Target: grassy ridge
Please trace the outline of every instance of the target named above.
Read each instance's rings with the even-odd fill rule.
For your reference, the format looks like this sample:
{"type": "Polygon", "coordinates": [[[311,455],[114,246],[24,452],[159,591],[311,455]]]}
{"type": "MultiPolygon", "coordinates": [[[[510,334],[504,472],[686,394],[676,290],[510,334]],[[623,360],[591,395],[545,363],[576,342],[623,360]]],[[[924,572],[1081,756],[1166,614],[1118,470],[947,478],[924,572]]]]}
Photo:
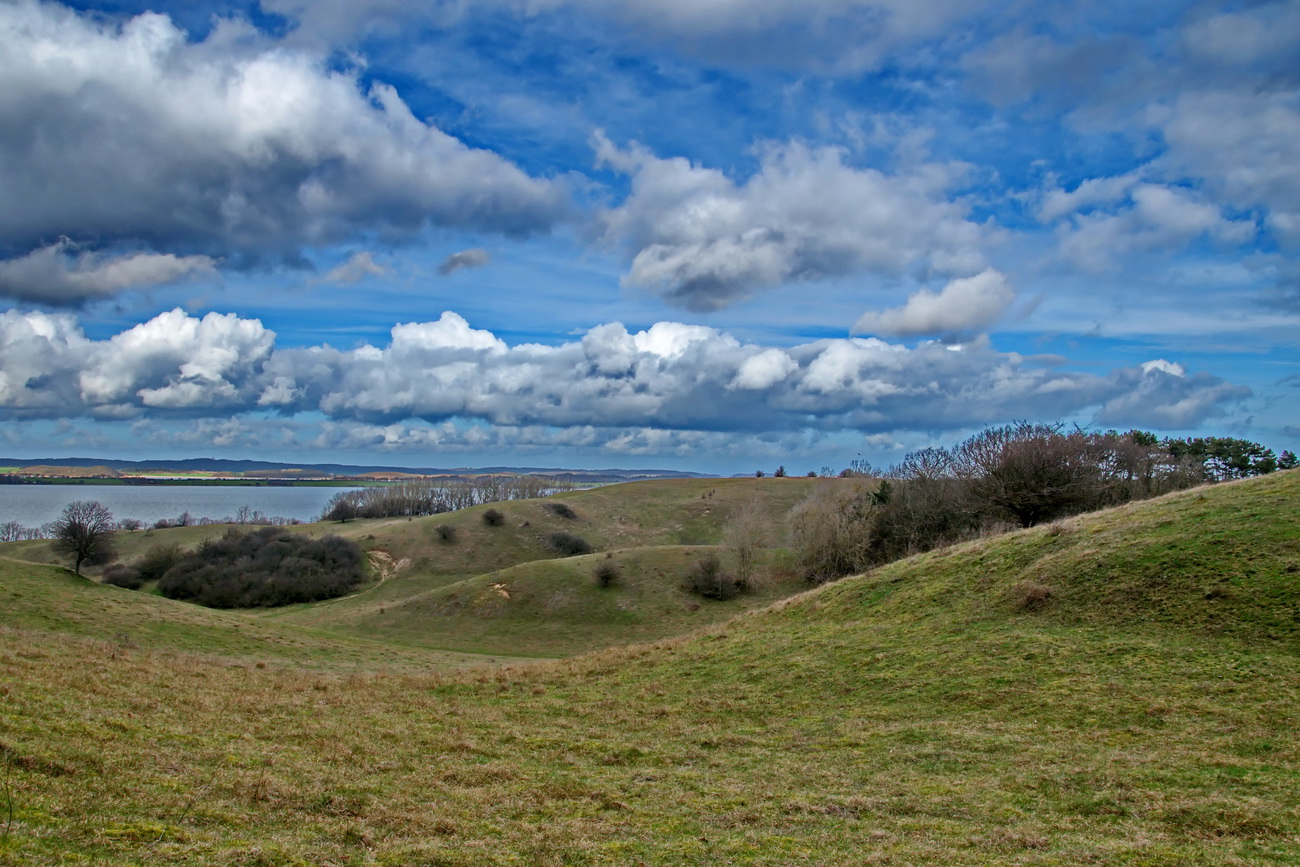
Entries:
{"type": "Polygon", "coordinates": [[[335,674],[216,665],[186,656],[127,650],[110,659],[93,643],[0,629],[0,740],[13,780],[15,824],[0,840],[0,859],[48,865],[79,857],[110,863],[280,864],[917,863],[1293,864],[1300,860],[1300,748],[1295,737],[1300,678],[1296,624],[1283,616],[1300,598],[1294,522],[1300,472],[1185,494],[898,563],[679,639],[529,667],[437,676],[335,674]],[[1026,608],[1026,582],[1051,592],[1026,608]]]}

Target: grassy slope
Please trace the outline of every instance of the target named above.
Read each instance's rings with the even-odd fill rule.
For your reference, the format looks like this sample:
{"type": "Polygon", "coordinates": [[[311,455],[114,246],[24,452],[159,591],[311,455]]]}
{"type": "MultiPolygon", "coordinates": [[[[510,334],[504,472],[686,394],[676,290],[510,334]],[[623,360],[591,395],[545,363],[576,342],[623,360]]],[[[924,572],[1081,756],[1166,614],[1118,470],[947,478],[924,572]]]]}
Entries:
{"type": "Polygon", "coordinates": [[[731,511],[752,500],[760,502],[775,526],[811,491],[814,480],[798,479],[649,480],[572,492],[548,499],[497,503],[439,516],[315,525],[317,532],[339,532],[409,565],[389,579],[347,599],[321,605],[300,606],[268,613],[275,620],[450,649],[558,655],[677,634],[793,592],[798,586],[786,580],[774,582],[769,591],[696,611],[687,610],[698,601],[678,591],[692,553],[682,545],[717,544],[731,511]],[[585,538],[598,553],[617,552],[617,561],[627,564],[627,583],[613,592],[601,593],[592,582],[593,559],[556,557],[546,544],[547,535],[558,530],[585,538]],[[551,500],[566,503],[578,514],[576,519],[560,518],[546,507],[551,500]],[[503,526],[486,527],[481,514],[491,507],[505,514],[503,526]],[[443,524],[456,528],[455,543],[440,542],[435,530],[443,524]],[[508,584],[509,602],[489,588],[498,582],[508,584]],[[471,604],[484,596],[492,605],[471,604]],[[606,616],[622,604],[623,614],[606,616]],[[462,604],[445,604],[453,596],[462,604]]]}
{"type": "Polygon", "coordinates": [[[688,638],[523,669],[444,677],[334,676],[267,668],[236,670],[163,654],[125,653],[110,659],[82,642],[0,631],[0,739],[11,768],[15,820],[0,845],[13,863],[55,863],[77,854],[110,863],[348,864],[633,863],[984,863],[1282,864],[1300,861],[1300,750],[1295,735],[1300,695],[1298,472],[1198,492],[918,558],[822,589],[688,638]],[[1029,612],[1019,606],[1027,578],[1053,590],[1047,607],[1029,612]]]}
{"type": "Polygon", "coordinates": [[[528,562],[395,600],[380,594],[363,595],[338,603],[338,614],[329,617],[329,603],[305,612],[311,621],[356,635],[383,635],[385,639],[473,652],[493,652],[508,647],[511,652],[558,656],[683,634],[807,589],[797,577],[778,571],[752,592],[725,602],[707,601],[684,589],[684,577],[694,562],[712,553],[726,555],[717,548],[696,546],[656,546],[575,557],[528,562]],[[610,588],[598,588],[593,576],[596,565],[607,562],[615,563],[621,576],[610,588]]]}
{"type": "MultiPolygon", "coordinates": [[[[289,527],[295,533],[343,535],[404,565],[391,577],[343,600],[243,614],[359,638],[471,653],[554,656],[679,634],[802,589],[788,578],[775,581],[764,591],[722,604],[703,604],[678,589],[690,559],[683,549],[663,546],[716,543],[732,510],[752,500],[761,503],[775,526],[811,491],[814,479],[706,479],[644,481],[571,492],[549,499],[496,503],[432,517],[378,519],[289,527]],[[627,581],[610,592],[600,593],[591,580],[592,561],[582,558],[557,559],[545,542],[550,533],[561,530],[580,535],[598,551],[618,551],[619,561],[627,563],[627,581]],[[443,605],[447,597],[503,600],[489,585],[504,582],[511,588],[511,605],[443,605]],[[567,503],[577,514],[576,520],[559,517],[546,507],[551,500],[567,503]],[[503,526],[486,527],[481,514],[492,507],[506,516],[503,526]],[[435,530],[444,524],[456,528],[456,542],[441,543],[435,530]]],[[[224,524],[117,534],[120,560],[134,560],[154,545],[175,544],[188,548],[227,531],[224,524]]],[[[45,540],[0,544],[0,555],[41,563],[66,563],[45,540]]]]}
{"type": "Polygon", "coordinates": [[[103,643],[102,652],[116,654],[133,650],[166,650],[219,656],[227,659],[337,669],[344,667],[438,670],[469,665],[501,663],[502,659],[406,648],[290,625],[269,625],[239,612],[224,612],[99,584],[76,576],[66,569],[0,559],[0,626],[10,629],[95,639],[103,643]]]}

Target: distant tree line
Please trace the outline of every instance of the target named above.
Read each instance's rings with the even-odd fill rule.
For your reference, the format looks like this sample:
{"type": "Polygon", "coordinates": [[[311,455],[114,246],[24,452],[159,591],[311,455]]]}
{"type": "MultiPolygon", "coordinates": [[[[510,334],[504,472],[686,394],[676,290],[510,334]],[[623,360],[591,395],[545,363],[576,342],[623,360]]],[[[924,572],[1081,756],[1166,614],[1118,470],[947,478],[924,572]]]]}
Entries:
{"type": "Polygon", "coordinates": [[[541,497],[574,488],[572,481],[550,477],[523,475],[501,475],[462,479],[457,478],[409,480],[387,485],[340,492],[327,503],[321,516],[322,521],[345,521],[356,518],[376,518],[424,516],[460,510],[485,503],[541,497]]]}
{"type": "Polygon", "coordinates": [[[861,463],[841,476],[863,477],[861,484],[823,486],[791,513],[792,542],[797,562],[808,580],[818,583],[860,572],[886,562],[984,534],[1035,525],[1076,514],[1203,484],[1264,474],[1297,466],[1297,456],[1286,450],[1279,456],[1256,442],[1224,437],[1161,439],[1144,430],[1092,432],[1056,424],[1023,422],[987,429],[950,448],[929,448],[910,453],[897,465],[879,472],[861,463]]]}

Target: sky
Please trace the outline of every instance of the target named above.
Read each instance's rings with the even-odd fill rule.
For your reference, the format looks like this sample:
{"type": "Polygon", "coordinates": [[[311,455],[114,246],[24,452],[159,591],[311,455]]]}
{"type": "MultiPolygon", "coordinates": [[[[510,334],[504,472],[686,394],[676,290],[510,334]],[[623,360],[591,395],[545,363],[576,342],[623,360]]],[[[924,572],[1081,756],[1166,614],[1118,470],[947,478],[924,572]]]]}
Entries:
{"type": "Polygon", "coordinates": [[[1173,436],[1224,435],[1300,450],[1300,2],[1078,2],[854,0],[247,0],[243,2],[0,2],[0,453],[7,457],[228,458],[444,467],[672,468],[714,473],[838,471],[857,459],[887,466],[915,448],[952,443],[981,428],[1024,419],[1173,436]]]}

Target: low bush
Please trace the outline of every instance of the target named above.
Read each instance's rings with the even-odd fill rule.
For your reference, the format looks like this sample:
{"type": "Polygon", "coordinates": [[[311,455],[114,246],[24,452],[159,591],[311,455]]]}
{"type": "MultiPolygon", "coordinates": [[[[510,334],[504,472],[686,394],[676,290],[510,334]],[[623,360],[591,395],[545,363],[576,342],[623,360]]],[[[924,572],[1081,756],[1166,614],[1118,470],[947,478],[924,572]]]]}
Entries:
{"type": "Polygon", "coordinates": [[[437,538],[444,544],[453,544],[457,539],[457,533],[456,528],[450,525],[443,524],[436,527],[434,531],[437,538]]]}
{"type": "Polygon", "coordinates": [[[133,564],[134,568],[140,573],[142,581],[146,582],[158,580],[182,558],[183,554],[179,545],[175,544],[154,546],[133,564]]]}
{"type": "Polygon", "coordinates": [[[734,598],[742,591],[736,580],[724,572],[719,558],[714,554],[702,558],[692,565],[687,574],[687,586],[690,591],[705,598],[723,601],[734,598]]]}
{"type": "Polygon", "coordinates": [[[610,560],[605,560],[596,566],[593,571],[593,575],[598,586],[602,588],[607,588],[618,582],[621,578],[621,574],[617,564],[610,560]]]}
{"type": "Polygon", "coordinates": [[[293,534],[275,527],[268,527],[248,534],[231,529],[223,537],[206,541],[194,552],[184,556],[163,575],[158,585],[161,595],[216,608],[267,607],[322,600],[345,595],[364,579],[364,558],[357,544],[336,536],[316,538],[293,534]]]}
{"type": "Polygon", "coordinates": [[[101,575],[101,583],[107,584],[131,590],[137,590],[143,585],[144,581],[141,577],[138,569],[131,565],[118,563],[107,567],[101,575]]]}
{"type": "Polygon", "coordinates": [[[559,531],[550,534],[547,538],[547,544],[554,551],[563,557],[582,555],[591,553],[593,549],[589,543],[581,537],[564,531],[559,531]]]}
{"type": "Polygon", "coordinates": [[[577,513],[567,504],[562,502],[548,502],[544,504],[544,507],[560,518],[570,520],[576,520],[578,517],[577,513]]]}
{"type": "Polygon", "coordinates": [[[505,517],[503,513],[496,509],[486,509],[482,514],[482,520],[485,525],[491,527],[497,527],[502,526],[505,522],[505,517]]]}
{"type": "Polygon", "coordinates": [[[1038,611],[1046,607],[1052,598],[1052,591],[1050,587],[1031,580],[1025,580],[1018,583],[1011,588],[1012,599],[1016,608],[1025,611],[1038,611]]]}

